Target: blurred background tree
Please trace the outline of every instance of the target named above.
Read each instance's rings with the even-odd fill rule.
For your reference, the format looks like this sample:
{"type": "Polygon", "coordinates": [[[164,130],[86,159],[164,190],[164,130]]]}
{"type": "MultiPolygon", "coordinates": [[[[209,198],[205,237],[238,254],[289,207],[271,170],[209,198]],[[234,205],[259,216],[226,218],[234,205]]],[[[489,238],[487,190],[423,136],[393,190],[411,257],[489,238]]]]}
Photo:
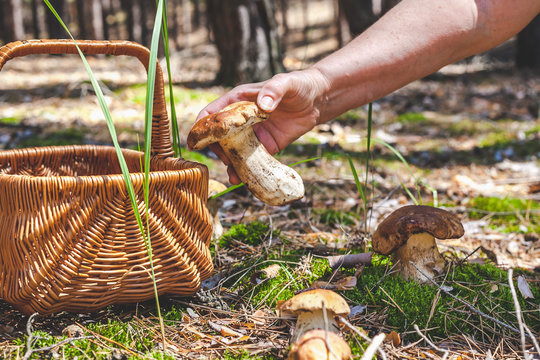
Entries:
{"type": "MultiPolygon", "coordinates": [[[[215,48],[212,56],[219,57],[219,69],[215,80],[216,84],[229,85],[264,80],[279,72],[300,68],[305,65],[304,58],[310,57],[312,62],[345,44],[364,30],[400,0],[213,0],[167,0],[167,5],[170,46],[172,53],[191,50],[195,43],[203,41],[215,48]],[[315,44],[331,40],[331,44],[313,55],[308,48],[303,56],[296,54],[294,59],[287,55],[289,49],[301,45],[314,48],[315,44]],[[321,6],[333,14],[325,14],[325,24],[308,19],[308,12],[321,6]],[[295,9],[295,15],[291,15],[291,9],[295,9]]],[[[149,46],[156,5],[154,1],[144,0],[50,0],[77,38],[93,39],[129,39],[149,46]]],[[[66,34],[41,0],[0,0],[0,46],[10,41],[32,38],[65,38],[66,34]]],[[[514,58],[513,64],[517,67],[540,69],[540,17],[539,16],[512,41],[510,58],[514,58]]],[[[207,56],[199,61],[209,61],[207,56]]]]}

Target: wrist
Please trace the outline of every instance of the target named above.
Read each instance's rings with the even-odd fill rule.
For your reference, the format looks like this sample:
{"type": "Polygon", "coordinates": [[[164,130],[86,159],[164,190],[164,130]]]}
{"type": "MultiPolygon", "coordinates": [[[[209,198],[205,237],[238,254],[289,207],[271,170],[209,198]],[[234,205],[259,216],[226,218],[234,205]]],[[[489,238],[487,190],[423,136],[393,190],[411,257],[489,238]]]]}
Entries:
{"type": "Polygon", "coordinates": [[[329,108],[330,90],[330,82],[326,75],[317,67],[314,66],[302,71],[304,71],[307,75],[311,82],[310,86],[312,91],[313,107],[318,114],[315,126],[326,122],[330,120],[327,116],[329,108]]]}

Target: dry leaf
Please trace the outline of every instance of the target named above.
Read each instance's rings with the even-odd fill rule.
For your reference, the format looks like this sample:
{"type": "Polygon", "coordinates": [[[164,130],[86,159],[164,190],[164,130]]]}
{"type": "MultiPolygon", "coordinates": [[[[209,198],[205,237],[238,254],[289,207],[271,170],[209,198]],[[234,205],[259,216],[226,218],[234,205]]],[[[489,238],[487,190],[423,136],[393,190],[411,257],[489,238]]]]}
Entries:
{"type": "Polygon", "coordinates": [[[266,323],[265,314],[262,310],[259,309],[253,313],[252,318],[253,323],[257,325],[263,325],[266,323]]]}
{"type": "Polygon", "coordinates": [[[186,307],[186,311],[191,318],[199,318],[199,315],[192,309],[188,307],[187,309],[186,307]]]}
{"type": "Polygon", "coordinates": [[[398,333],[392,330],[390,333],[386,334],[385,341],[388,341],[392,343],[394,347],[398,347],[401,343],[401,341],[400,337],[398,333]]]}
{"type": "Polygon", "coordinates": [[[222,325],[221,326],[220,332],[222,336],[232,336],[242,338],[244,335],[226,326],[222,325]]]}
{"type": "Polygon", "coordinates": [[[278,275],[281,268],[279,264],[273,264],[261,270],[255,272],[251,275],[250,279],[250,283],[254,285],[260,284],[261,283],[266,280],[274,278],[278,275]]]}
{"type": "Polygon", "coordinates": [[[338,290],[351,290],[355,288],[357,284],[357,278],[354,276],[349,276],[347,277],[342,279],[337,282],[337,286],[338,290]]]}
{"type": "Polygon", "coordinates": [[[526,280],[523,276],[518,276],[517,281],[518,288],[521,294],[525,299],[530,298],[534,298],[534,296],[526,280]]]}
{"type": "Polygon", "coordinates": [[[270,278],[274,278],[278,275],[281,268],[279,264],[273,264],[261,270],[262,273],[266,275],[267,278],[272,279],[270,278]]]}

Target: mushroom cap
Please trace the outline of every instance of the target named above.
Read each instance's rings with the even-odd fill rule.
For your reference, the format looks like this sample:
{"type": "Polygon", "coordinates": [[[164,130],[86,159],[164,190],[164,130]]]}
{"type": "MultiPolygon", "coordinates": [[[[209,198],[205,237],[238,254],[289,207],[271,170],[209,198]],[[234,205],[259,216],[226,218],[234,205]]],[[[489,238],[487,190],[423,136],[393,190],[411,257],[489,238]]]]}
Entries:
{"type": "Polygon", "coordinates": [[[220,182],[209,178],[208,195],[209,198],[222,192],[226,190],[227,186],[220,182]]]}
{"type": "Polygon", "coordinates": [[[204,148],[213,143],[218,142],[222,139],[237,133],[246,126],[266,120],[269,114],[260,109],[254,102],[243,101],[230,104],[217,112],[206,116],[195,123],[189,133],[187,139],[187,144],[190,149],[198,150],[204,148]]]}
{"type": "Polygon", "coordinates": [[[338,294],[330,290],[322,289],[315,289],[313,290],[305,291],[285,301],[278,309],[285,313],[298,314],[302,312],[310,312],[320,310],[324,307],[322,306],[323,302],[326,309],[332,312],[336,315],[347,316],[350,314],[350,308],[345,299],[338,294]]]}
{"type": "Polygon", "coordinates": [[[330,360],[343,360],[351,358],[351,350],[348,343],[338,335],[332,332],[327,332],[321,329],[315,329],[307,332],[294,343],[288,356],[288,360],[321,360],[325,359],[330,360]],[[327,350],[326,341],[327,340],[332,351],[327,350]]]}
{"type": "Polygon", "coordinates": [[[445,210],[429,206],[419,205],[409,205],[398,209],[385,218],[378,226],[372,238],[372,245],[375,252],[386,255],[391,253],[406,242],[412,234],[427,233],[438,239],[451,239],[463,237],[464,229],[458,217],[455,215],[445,210]]]}

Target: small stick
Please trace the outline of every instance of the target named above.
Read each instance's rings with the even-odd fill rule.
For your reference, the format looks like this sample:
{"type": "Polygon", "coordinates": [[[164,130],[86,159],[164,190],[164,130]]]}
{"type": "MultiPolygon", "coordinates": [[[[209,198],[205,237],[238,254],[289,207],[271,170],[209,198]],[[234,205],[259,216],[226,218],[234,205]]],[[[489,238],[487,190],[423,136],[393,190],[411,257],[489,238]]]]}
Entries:
{"type": "Polygon", "coordinates": [[[373,252],[365,252],[367,253],[350,254],[346,255],[342,255],[328,256],[327,258],[330,268],[334,269],[342,267],[349,268],[355,267],[359,264],[368,265],[370,266],[373,252]]]}
{"type": "Polygon", "coordinates": [[[328,356],[328,352],[337,359],[339,358],[335,353],[329,343],[328,338],[328,320],[326,310],[325,302],[323,301],[322,300],[322,305],[324,324],[325,343],[327,350],[327,354],[328,356]]]}
{"type": "Polygon", "coordinates": [[[384,340],[386,336],[384,333],[380,333],[373,338],[370,345],[368,346],[363,355],[361,359],[362,360],[370,360],[372,359],[384,340]]]}
{"type": "Polygon", "coordinates": [[[95,338],[93,335],[89,336],[85,336],[69,338],[60,341],[52,345],[35,349],[32,349],[32,343],[35,337],[33,334],[32,324],[34,319],[39,313],[33,313],[29,318],[27,324],[27,328],[26,326],[28,336],[27,343],[27,350],[23,357],[23,360],[29,360],[33,353],[37,352],[48,351],[56,347],[60,346],[64,344],[73,342],[73,341],[91,338],[95,338]]]}
{"type": "Polygon", "coordinates": [[[414,324],[414,328],[415,330],[424,340],[429,345],[437,351],[445,353],[444,354],[441,360],[446,360],[449,354],[449,351],[445,349],[440,348],[437,346],[432,342],[423,334],[421,332],[417,324],[414,324]]]}
{"type": "MultiPolygon", "coordinates": [[[[342,316],[338,316],[339,320],[351,330],[361,337],[361,338],[365,340],[366,341],[371,342],[374,341],[360,331],[353,325],[347,320],[342,316]]],[[[378,350],[383,360],[387,359],[386,353],[380,348],[376,349],[378,350]]]]}
{"type": "Polygon", "coordinates": [[[534,344],[536,350],[540,355],[540,349],[538,343],[528,327],[523,323],[521,308],[513,282],[513,270],[511,267],[508,271],[508,278],[509,284],[513,299],[516,313],[516,317],[518,322],[520,333],[521,342],[523,355],[525,360],[532,359],[532,355],[526,351],[526,338],[525,329],[527,329],[527,332],[534,344]]]}
{"type": "Polygon", "coordinates": [[[420,269],[417,266],[414,262],[410,261],[411,264],[423,275],[431,282],[446,294],[468,307],[469,309],[485,318],[494,322],[499,325],[520,334],[520,331],[514,327],[503,322],[477,309],[472,305],[466,301],[452,294],[448,291],[435,282],[430,276],[426,274],[420,269]]]}

